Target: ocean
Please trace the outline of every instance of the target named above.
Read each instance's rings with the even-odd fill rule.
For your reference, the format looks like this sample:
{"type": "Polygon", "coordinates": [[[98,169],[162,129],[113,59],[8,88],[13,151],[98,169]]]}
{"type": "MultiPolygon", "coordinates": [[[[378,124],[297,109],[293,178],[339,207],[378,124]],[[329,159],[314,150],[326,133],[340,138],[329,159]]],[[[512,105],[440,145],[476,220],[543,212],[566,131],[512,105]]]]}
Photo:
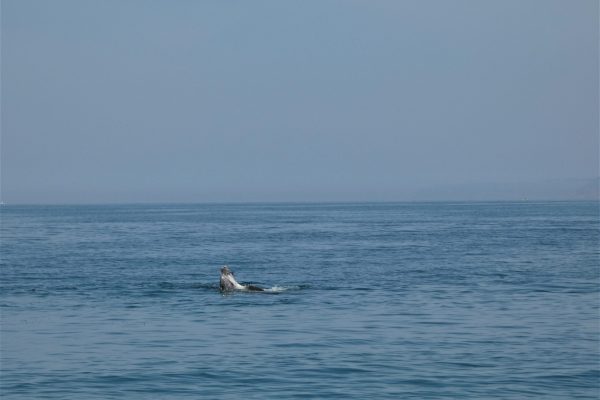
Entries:
{"type": "Polygon", "coordinates": [[[5,399],[291,399],[295,398],[384,399],[598,399],[600,395],[600,223],[598,202],[459,202],[451,203],[194,204],[66,206],[0,206],[1,229],[0,334],[0,398],[5,399]],[[269,293],[219,293],[219,269],[226,263],[240,282],[271,288],[269,293]]]}

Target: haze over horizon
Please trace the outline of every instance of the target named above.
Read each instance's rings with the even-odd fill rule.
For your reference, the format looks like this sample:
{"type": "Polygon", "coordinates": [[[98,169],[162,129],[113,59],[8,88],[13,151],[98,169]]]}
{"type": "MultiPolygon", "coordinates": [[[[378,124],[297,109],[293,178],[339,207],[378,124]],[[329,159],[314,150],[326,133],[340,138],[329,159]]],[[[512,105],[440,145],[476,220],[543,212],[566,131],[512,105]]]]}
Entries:
{"type": "Polygon", "coordinates": [[[434,199],[598,199],[599,164],[599,6],[596,0],[454,1],[352,1],[326,0],[301,2],[261,1],[185,1],[1,0],[1,199],[7,203],[77,203],[283,201],[378,201],[434,199]]]}

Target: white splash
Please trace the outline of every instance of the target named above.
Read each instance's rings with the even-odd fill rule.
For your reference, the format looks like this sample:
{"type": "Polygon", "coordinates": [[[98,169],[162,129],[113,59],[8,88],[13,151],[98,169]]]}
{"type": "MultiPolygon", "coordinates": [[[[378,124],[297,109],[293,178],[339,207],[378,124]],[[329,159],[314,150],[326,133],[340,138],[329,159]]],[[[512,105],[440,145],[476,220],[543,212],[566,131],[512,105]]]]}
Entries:
{"type": "Polygon", "coordinates": [[[282,286],[276,285],[270,288],[265,288],[264,291],[274,293],[278,293],[293,290],[299,290],[302,288],[299,286],[282,286]]]}

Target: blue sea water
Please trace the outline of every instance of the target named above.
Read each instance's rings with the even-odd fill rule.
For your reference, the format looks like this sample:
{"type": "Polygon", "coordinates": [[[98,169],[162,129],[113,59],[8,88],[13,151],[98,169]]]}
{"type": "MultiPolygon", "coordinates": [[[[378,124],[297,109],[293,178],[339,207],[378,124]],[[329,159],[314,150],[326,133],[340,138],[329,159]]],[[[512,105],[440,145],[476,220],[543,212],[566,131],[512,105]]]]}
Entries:
{"type": "Polygon", "coordinates": [[[3,399],[238,399],[303,398],[386,399],[493,398],[596,399],[600,396],[600,324],[599,207],[597,202],[514,203],[241,204],[68,206],[1,206],[1,269],[0,394],[3,399]],[[227,263],[240,281],[276,289],[276,293],[219,293],[219,268],[227,263]]]}

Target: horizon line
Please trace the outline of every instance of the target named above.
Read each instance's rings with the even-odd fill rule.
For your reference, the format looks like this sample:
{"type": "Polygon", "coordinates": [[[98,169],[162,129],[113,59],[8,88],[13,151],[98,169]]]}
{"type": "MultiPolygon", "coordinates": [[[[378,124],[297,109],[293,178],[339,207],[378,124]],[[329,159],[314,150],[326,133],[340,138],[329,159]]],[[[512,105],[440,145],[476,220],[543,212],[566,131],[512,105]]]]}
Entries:
{"type": "Polygon", "coordinates": [[[565,199],[549,198],[547,199],[467,199],[409,200],[297,200],[273,201],[252,200],[250,201],[134,201],[112,202],[36,202],[0,203],[0,207],[27,206],[120,206],[153,205],[299,205],[304,204],[308,205],[329,204],[366,204],[435,203],[587,203],[596,203],[600,202],[600,198],[592,199],[565,199]]]}

